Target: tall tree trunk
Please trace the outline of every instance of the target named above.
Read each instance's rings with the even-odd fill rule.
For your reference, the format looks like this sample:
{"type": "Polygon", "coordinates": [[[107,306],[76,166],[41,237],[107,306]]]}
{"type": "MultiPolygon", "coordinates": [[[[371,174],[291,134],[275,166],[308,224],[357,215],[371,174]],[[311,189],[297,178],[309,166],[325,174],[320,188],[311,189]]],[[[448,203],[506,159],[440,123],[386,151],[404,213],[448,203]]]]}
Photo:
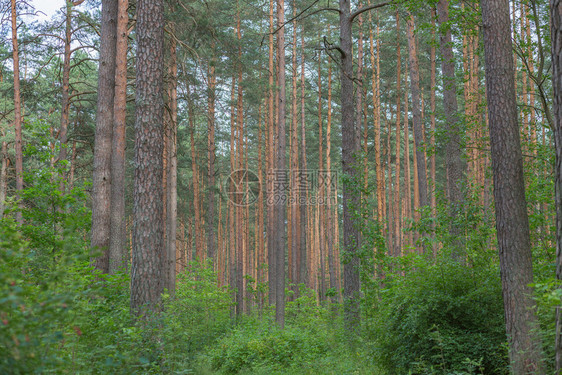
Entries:
{"type": "MultiPolygon", "coordinates": [[[[235,218],[236,208],[234,200],[230,199],[228,202],[228,220],[229,235],[228,254],[228,277],[229,285],[233,290],[236,284],[235,271],[236,264],[235,259],[237,245],[236,241],[237,241],[235,230],[235,218]]],[[[233,74],[231,88],[230,129],[231,127],[230,142],[230,173],[232,174],[236,169],[236,143],[236,116],[235,112],[236,86],[236,78],[233,74]]],[[[229,191],[231,192],[235,192],[234,181],[230,178],[229,191]]],[[[236,311],[235,305],[233,305],[231,311],[232,316],[236,311]]],[[[236,294],[233,294],[234,302],[236,302],[236,294]]]]}
{"type": "MultiPolygon", "coordinates": [[[[103,0],[102,4],[100,48],[98,78],[98,96],[96,118],[92,196],[92,215],[91,246],[94,252],[102,251],[102,254],[95,259],[95,268],[106,274],[109,270],[109,242],[111,230],[110,208],[111,196],[111,162],[113,115],[115,87],[116,48],[118,0],[103,0]]],[[[146,55],[152,52],[159,53],[158,48],[152,50],[149,45],[144,45],[149,50],[141,52],[146,55]]],[[[143,110],[149,112],[153,110],[147,101],[143,110]]],[[[152,89],[148,82],[142,86],[144,91],[152,89]]],[[[147,65],[146,57],[142,56],[141,68],[147,65]]],[[[156,300],[153,294],[138,297],[156,300]]],[[[152,4],[141,1],[143,5],[151,7],[152,4]]],[[[147,124],[139,121],[137,126],[143,126],[147,124]]],[[[150,28],[141,32],[149,32],[150,28]]],[[[144,151],[139,157],[144,157],[144,151]]],[[[142,20],[145,24],[149,20],[142,20]]],[[[156,159],[161,160],[161,156],[156,159]]],[[[148,247],[146,251],[151,251],[148,247]]]]}
{"type": "Polygon", "coordinates": [[[125,216],[125,159],[126,137],[127,75],[128,18],[128,0],[118,0],[118,7],[115,78],[115,91],[113,113],[113,130],[111,164],[111,177],[110,227],[111,227],[109,247],[109,274],[125,268],[127,262],[125,216]]]}
{"type": "MultiPolygon", "coordinates": [[[[408,219],[412,217],[412,187],[411,183],[410,146],[409,112],[408,90],[406,88],[404,91],[404,148],[405,173],[404,178],[405,198],[405,214],[402,219],[408,219]]],[[[407,245],[412,246],[412,231],[408,231],[406,235],[405,234],[407,245]]],[[[407,83],[408,69],[406,65],[405,78],[407,83]]]]}
{"type": "Polygon", "coordinates": [[[394,252],[393,256],[400,256],[402,252],[401,248],[402,246],[401,236],[400,203],[400,172],[401,168],[400,164],[401,142],[401,80],[401,51],[399,39],[400,31],[400,20],[398,11],[396,11],[396,22],[397,44],[397,69],[396,100],[396,126],[395,130],[396,134],[395,138],[396,144],[395,169],[394,212],[394,252]]]}
{"type": "Polygon", "coordinates": [[[133,214],[134,218],[133,241],[133,253],[131,279],[131,311],[140,314],[146,305],[152,310],[160,300],[160,296],[164,286],[162,274],[163,228],[163,208],[161,198],[163,170],[163,101],[164,31],[164,9],[162,0],[139,0],[137,4],[137,45],[136,110],[135,164],[134,197],[133,214]]]}
{"type": "Polygon", "coordinates": [[[381,162],[380,113],[380,99],[379,84],[380,64],[379,51],[380,41],[377,37],[376,56],[374,49],[374,38],[372,24],[372,17],[370,12],[369,15],[369,31],[370,53],[370,61],[373,69],[372,78],[373,104],[374,132],[375,167],[376,171],[377,197],[377,218],[381,223],[387,218],[384,218],[384,207],[383,203],[384,195],[384,174],[381,162]]]}
{"type": "MultiPolygon", "coordinates": [[[[551,37],[552,49],[552,68],[553,66],[552,80],[554,95],[554,136],[556,156],[555,173],[555,189],[556,219],[556,278],[562,281],[562,52],[562,0],[550,0],[551,37]]],[[[556,367],[556,375],[562,375],[562,307],[558,306],[556,312],[555,359],[556,367]]]]}
{"type": "Polygon", "coordinates": [[[449,231],[454,244],[453,257],[461,262],[464,258],[463,239],[463,231],[459,219],[464,201],[463,189],[466,184],[466,164],[463,159],[460,123],[458,116],[458,109],[455,70],[455,61],[452,48],[452,37],[449,22],[449,0],[440,0],[437,4],[438,21],[442,31],[440,37],[440,49],[442,57],[443,92],[443,101],[445,117],[445,134],[446,138],[445,153],[447,176],[447,195],[450,215],[452,224],[449,231]]]}
{"type": "MultiPolygon", "coordinates": [[[[4,214],[5,206],[5,202],[7,195],[7,174],[9,159],[8,155],[7,142],[3,139],[1,146],[1,152],[0,157],[1,161],[0,174],[0,219],[2,219],[4,214]]],[[[0,135],[2,138],[6,136],[3,129],[0,129],[0,135]]]]}
{"type": "Polygon", "coordinates": [[[200,194],[200,187],[199,174],[196,155],[195,134],[195,112],[193,106],[192,91],[188,87],[188,93],[189,97],[188,102],[188,113],[190,130],[191,150],[191,163],[193,179],[193,188],[194,200],[193,204],[194,208],[194,228],[195,250],[197,261],[203,265],[204,259],[203,239],[201,237],[201,225],[200,194]]]}
{"type": "Polygon", "coordinates": [[[292,94],[291,153],[291,169],[292,173],[291,178],[292,182],[291,189],[291,235],[290,239],[292,256],[289,264],[290,270],[290,276],[289,283],[295,284],[292,288],[294,293],[293,296],[298,298],[298,291],[299,275],[297,258],[300,251],[300,221],[299,198],[298,186],[296,178],[300,175],[299,169],[298,146],[298,119],[297,96],[298,67],[297,64],[297,30],[296,15],[297,13],[295,1],[293,1],[293,16],[295,19],[293,22],[293,38],[292,61],[292,69],[293,73],[292,82],[292,94]]]}
{"type": "Polygon", "coordinates": [[[13,49],[12,53],[13,63],[14,100],[14,119],[15,141],[15,163],[16,185],[16,198],[18,201],[18,211],[16,211],[16,220],[19,226],[23,225],[22,208],[24,207],[20,201],[23,188],[23,163],[22,140],[22,111],[20,87],[19,56],[19,52],[17,30],[17,21],[16,0],[11,0],[11,11],[12,45],[13,49]]]}
{"type": "Polygon", "coordinates": [[[327,116],[326,139],[326,170],[328,181],[326,185],[326,221],[327,235],[328,257],[328,264],[330,279],[330,288],[334,291],[336,291],[336,297],[340,295],[339,284],[337,279],[336,262],[336,256],[334,248],[334,243],[338,243],[338,239],[335,235],[334,226],[332,216],[332,196],[336,193],[332,191],[332,178],[335,178],[331,170],[331,134],[332,112],[332,74],[331,59],[328,62],[328,79],[327,116]]]}
{"type": "MultiPolygon", "coordinates": [[[[241,315],[244,310],[244,304],[245,286],[244,277],[246,250],[245,246],[243,209],[241,200],[243,192],[237,190],[236,221],[236,232],[237,236],[236,243],[236,311],[237,315],[241,315]]],[[[237,139],[236,140],[237,162],[237,170],[242,171],[244,167],[244,147],[243,143],[244,131],[243,100],[242,74],[241,59],[242,55],[241,50],[241,28],[238,0],[236,4],[237,10],[237,16],[236,34],[238,42],[238,60],[237,62],[238,78],[236,112],[237,139]]],[[[237,189],[244,186],[243,175],[241,171],[237,176],[237,189]]]]}
{"type": "Polygon", "coordinates": [[[407,26],[409,54],[410,78],[412,99],[413,123],[417,169],[419,196],[419,203],[420,207],[429,206],[427,190],[426,169],[426,158],[424,150],[425,146],[423,131],[423,127],[421,115],[420,94],[420,87],[419,68],[414,30],[414,17],[410,14],[407,21],[407,26]]]}
{"type": "Polygon", "coordinates": [[[537,322],[530,284],[533,282],[530,238],[523,172],[523,166],[516,105],[510,25],[508,0],[483,0],[481,4],[484,36],[486,83],[493,174],[497,237],[498,241],[507,336],[510,344],[510,354],[511,370],[512,374],[542,374],[540,341],[536,335],[537,322]]]}
{"type": "MultiPolygon", "coordinates": [[[[65,26],[64,49],[63,58],[61,104],[61,113],[60,126],[58,134],[59,144],[60,149],[59,150],[58,162],[66,160],[68,155],[67,148],[70,104],[69,96],[71,51],[72,33],[72,14],[73,2],[68,0],[66,4],[65,26]]],[[[64,184],[65,173],[61,174],[62,179],[60,183],[60,189],[62,193],[65,189],[64,184]]]]}
{"type": "MultiPolygon", "coordinates": [[[[284,0],[277,0],[277,24],[278,28],[277,37],[277,63],[278,85],[278,94],[277,141],[277,152],[276,157],[277,161],[275,166],[278,172],[285,173],[285,154],[286,150],[285,129],[286,114],[285,69],[284,0]]],[[[285,269],[284,265],[285,261],[285,201],[281,199],[276,203],[275,216],[275,237],[274,246],[272,249],[275,259],[275,274],[272,280],[270,277],[270,285],[274,285],[276,292],[275,298],[276,312],[276,322],[280,327],[284,328],[285,302],[285,269]]],[[[280,184],[277,184],[278,189],[276,192],[279,198],[288,192],[280,191],[280,184]]]]}
{"type": "Polygon", "coordinates": [[[269,55],[268,68],[269,75],[268,84],[268,120],[267,161],[267,172],[268,178],[266,179],[267,203],[267,235],[268,257],[268,271],[269,289],[268,296],[270,305],[274,305],[276,300],[276,288],[273,282],[276,272],[275,254],[274,250],[275,246],[275,203],[274,181],[275,155],[274,142],[276,129],[274,125],[275,117],[274,94],[273,95],[275,70],[274,61],[274,40],[273,36],[274,26],[274,0],[270,0],[269,19],[269,55]]]}
{"type": "MultiPolygon", "coordinates": [[[[169,81],[167,89],[168,105],[167,124],[166,129],[167,149],[165,150],[167,163],[166,205],[167,203],[165,220],[166,240],[165,246],[166,250],[166,264],[163,272],[166,272],[166,287],[171,294],[175,290],[177,253],[176,245],[177,233],[177,123],[177,80],[178,76],[177,67],[177,60],[176,43],[175,39],[171,38],[169,47],[170,51],[168,66],[168,71],[169,81]]],[[[170,25],[173,34],[176,25],[170,25]]]]}
{"type": "MultiPolygon", "coordinates": [[[[326,289],[325,286],[325,279],[324,258],[325,250],[324,243],[325,223],[324,216],[325,212],[319,203],[324,199],[324,190],[322,186],[319,186],[318,193],[317,191],[318,197],[316,208],[318,215],[318,246],[317,248],[318,262],[315,269],[320,271],[318,288],[317,290],[320,300],[324,299],[326,289]]],[[[318,62],[318,141],[318,171],[324,171],[323,158],[323,118],[322,91],[321,60],[319,57],[318,62]]]]}
{"type": "MultiPolygon", "coordinates": [[[[432,151],[431,156],[431,172],[430,170],[432,187],[431,202],[431,208],[432,216],[436,217],[436,169],[435,146],[436,116],[436,49],[435,45],[436,41],[436,12],[435,8],[431,8],[431,20],[432,26],[431,30],[432,38],[432,43],[430,49],[430,112],[430,130],[431,134],[430,145],[432,151]]],[[[434,253],[436,250],[434,246],[434,253]]]]}
{"type": "MultiPolygon", "coordinates": [[[[301,33],[301,76],[300,74],[301,84],[300,100],[301,110],[301,122],[300,126],[301,134],[301,151],[300,164],[303,171],[307,171],[306,148],[306,132],[305,125],[306,121],[305,110],[305,60],[304,49],[305,41],[304,37],[305,31],[303,26],[301,33]]],[[[306,241],[308,230],[309,229],[307,220],[309,189],[305,189],[307,190],[301,193],[300,199],[306,199],[306,204],[300,204],[301,229],[300,250],[298,255],[299,279],[301,283],[305,282],[307,280],[306,275],[307,266],[306,257],[307,241],[306,241]]],[[[330,103],[328,103],[328,108],[330,108],[330,103]]]]}
{"type": "Polygon", "coordinates": [[[350,16],[350,0],[339,0],[340,29],[341,67],[341,91],[342,157],[342,172],[350,182],[343,185],[343,224],[344,232],[343,237],[344,241],[343,245],[346,259],[344,266],[344,316],[346,329],[351,332],[355,332],[359,329],[360,321],[360,309],[359,300],[360,296],[359,261],[357,254],[359,247],[359,233],[356,221],[356,213],[360,208],[360,196],[356,185],[359,181],[357,180],[359,163],[357,159],[359,148],[356,131],[353,84],[352,41],[352,20],[350,16]]]}
{"type": "Polygon", "coordinates": [[[215,146],[215,109],[216,89],[215,58],[213,57],[210,62],[208,69],[209,92],[208,95],[208,167],[207,176],[208,180],[207,201],[208,206],[207,209],[207,246],[208,258],[214,260],[216,251],[215,248],[215,232],[214,228],[215,220],[215,194],[216,190],[215,185],[215,163],[216,159],[215,146]]]}

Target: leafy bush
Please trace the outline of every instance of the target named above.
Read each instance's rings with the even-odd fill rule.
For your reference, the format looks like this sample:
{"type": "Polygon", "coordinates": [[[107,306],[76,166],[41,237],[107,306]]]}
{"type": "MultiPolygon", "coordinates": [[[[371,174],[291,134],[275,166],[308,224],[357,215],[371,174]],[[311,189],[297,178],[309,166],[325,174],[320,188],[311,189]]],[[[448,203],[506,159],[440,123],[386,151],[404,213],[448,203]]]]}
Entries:
{"type": "Polygon", "coordinates": [[[370,324],[370,337],[374,340],[373,350],[380,363],[392,374],[429,374],[467,374],[472,373],[495,374],[507,374],[507,358],[501,287],[499,276],[493,267],[471,268],[450,260],[441,260],[435,264],[427,262],[421,258],[414,258],[414,266],[405,276],[389,277],[385,280],[386,285],[380,292],[380,300],[374,308],[378,310],[370,324]]]}

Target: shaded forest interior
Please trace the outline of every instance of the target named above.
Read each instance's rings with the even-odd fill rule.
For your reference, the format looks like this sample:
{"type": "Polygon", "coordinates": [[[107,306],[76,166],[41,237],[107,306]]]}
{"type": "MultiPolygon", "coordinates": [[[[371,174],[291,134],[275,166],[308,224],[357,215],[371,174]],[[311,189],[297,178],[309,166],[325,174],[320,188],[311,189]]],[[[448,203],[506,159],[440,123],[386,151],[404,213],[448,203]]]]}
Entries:
{"type": "Polygon", "coordinates": [[[559,0],[448,0],[379,2],[359,0],[186,1],[182,0],[67,0],[53,16],[41,15],[42,7],[22,0],[1,0],[0,89],[0,373],[149,374],[562,374],[562,5],[559,0]]]}

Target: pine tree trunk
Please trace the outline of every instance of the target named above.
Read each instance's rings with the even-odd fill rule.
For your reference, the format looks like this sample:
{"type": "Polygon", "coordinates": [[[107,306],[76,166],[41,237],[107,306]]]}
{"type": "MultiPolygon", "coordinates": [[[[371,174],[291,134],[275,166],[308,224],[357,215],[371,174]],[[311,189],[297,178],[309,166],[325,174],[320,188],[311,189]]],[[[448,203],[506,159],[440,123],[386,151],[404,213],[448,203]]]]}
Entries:
{"type": "MultiPolygon", "coordinates": [[[[555,168],[555,193],[556,215],[556,278],[562,281],[562,56],[560,52],[562,51],[562,0],[550,0],[551,39],[552,47],[552,68],[553,66],[552,81],[554,96],[553,110],[555,120],[553,129],[554,135],[556,157],[555,168]]],[[[556,365],[556,375],[562,375],[562,309],[559,305],[556,309],[555,363],[556,365]]]]}
{"type": "Polygon", "coordinates": [[[426,158],[424,150],[425,146],[423,131],[423,125],[421,115],[422,110],[420,103],[420,87],[419,68],[414,30],[414,17],[410,14],[407,22],[408,28],[408,36],[410,76],[412,100],[413,124],[415,147],[417,170],[417,177],[419,188],[419,207],[429,206],[427,190],[426,169],[426,158]]]}
{"type": "Polygon", "coordinates": [[[293,38],[292,61],[292,69],[293,73],[292,82],[292,118],[291,135],[291,169],[292,173],[291,178],[291,235],[290,239],[291,245],[291,262],[289,263],[290,271],[289,283],[293,284],[292,290],[294,291],[293,297],[298,297],[299,272],[297,259],[300,252],[300,219],[299,200],[298,183],[296,179],[300,174],[299,169],[298,146],[298,119],[297,96],[298,67],[297,64],[297,29],[296,16],[297,12],[295,2],[293,2],[293,17],[296,19],[293,22],[293,38]]]}
{"type": "Polygon", "coordinates": [[[498,241],[506,328],[510,349],[511,373],[516,374],[542,374],[541,363],[541,345],[535,330],[538,324],[535,313],[535,305],[532,298],[533,290],[529,285],[533,282],[530,235],[524,184],[523,167],[515,92],[512,51],[508,0],[483,0],[481,4],[484,36],[484,47],[486,67],[486,86],[493,171],[497,237],[498,241]]]}
{"type": "Polygon", "coordinates": [[[162,0],[139,0],[137,4],[137,37],[136,120],[135,156],[134,205],[133,253],[131,279],[131,310],[139,315],[145,307],[153,310],[159,301],[164,286],[161,260],[164,247],[163,238],[163,208],[161,198],[163,170],[163,90],[162,86],[164,59],[164,8],[162,0]]]}
{"type": "Polygon", "coordinates": [[[400,256],[402,252],[401,230],[400,209],[400,174],[401,168],[400,164],[401,142],[401,66],[401,51],[398,37],[400,34],[400,21],[398,11],[396,11],[396,22],[397,44],[397,81],[396,90],[397,94],[396,99],[396,126],[395,130],[396,134],[395,139],[396,144],[395,169],[394,212],[394,256],[400,256]]]}
{"type": "Polygon", "coordinates": [[[208,70],[209,91],[208,98],[208,167],[207,176],[208,180],[207,199],[207,254],[208,258],[214,260],[216,256],[215,241],[215,204],[215,194],[216,190],[215,183],[215,164],[216,160],[215,143],[215,111],[216,89],[215,60],[216,59],[212,58],[209,65],[208,70]]]}
{"type": "MultiPolygon", "coordinates": [[[[284,0],[277,0],[277,25],[279,29],[277,33],[277,57],[278,93],[277,142],[277,157],[276,170],[285,173],[285,154],[286,150],[285,129],[286,111],[285,74],[285,62],[284,9],[284,0]]],[[[274,285],[276,292],[275,298],[276,312],[276,322],[282,328],[284,327],[285,307],[285,217],[285,203],[281,199],[276,206],[275,215],[275,238],[273,250],[276,266],[273,280],[270,279],[270,285],[274,285]]],[[[279,190],[276,191],[280,196],[287,193],[279,190]]]]}
{"type": "Polygon", "coordinates": [[[350,332],[355,332],[359,329],[360,321],[360,311],[359,300],[360,296],[359,261],[357,254],[360,238],[354,212],[360,209],[360,195],[356,185],[358,181],[357,177],[358,173],[357,168],[359,164],[357,159],[359,148],[355,120],[353,81],[352,44],[352,20],[350,16],[350,0],[339,0],[340,22],[341,73],[342,157],[342,172],[350,182],[343,185],[343,225],[344,231],[343,235],[345,256],[347,260],[344,264],[344,316],[346,329],[350,332]]]}
{"type": "MultiPolygon", "coordinates": [[[[72,11],[73,3],[69,0],[66,4],[65,27],[64,49],[63,58],[61,104],[61,115],[60,126],[58,134],[59,144],[60,149],[59,150],[58,162],[66,161],[68,153],[67,151],[69,118],[70,102],[69,97],[71,52],[72,32],[72,11]]],[[[61,180],[60,185],[61,192],[65,192],[64,180],[61,180]]],[[[61,175],[62,179],[66,178],[63,172],[61,175]]]]}
{"type": "MultiPolygon", "coordinates": [[[[177,95],[177,80],[178,76],[177,63],[176,41],[172,38],[170,41],[170,53],[168,67],[168,71],[169,81],[167,89],[168,93],[168,124],[166,128],[167,149],[165,150],[167,162],[166,207],[165,227],[166,233],[166,257],[167,263],[164,268],[164,272],[166,272],[166,287],[171,294],[175,290],[177,253],[176,245],[177,233],[177,123],[177,114],[178,110],[177,95]]],[[[174,25],[170,25],[173,33],[175,28],[174,25]]]]}
{"type": "MultiPolygon", "coordinates": [[[[15,141],[15,164],[16,186],[16,200],[20,200],[23,187],[23,163],[22,140],[22,111],[20,85],[19,58],[19,51],[17,31],[17,23],[16,0],[11,0],[11,21],[12,43],[13,72],[14,94],[14,119],[15,141]]],[[[16,213],[16,220],[19,226],[23,225],[23,219],[21,211],[23,207],[21,201],[18,204],[19,209],[16,213]]]]}
{"type": "MultiPolygon", "coordinates": [[[[2,140],[0,159],[1,157],[0,178],[0,219],[2,219],[4,214],[5,206],[5,202],[7,195],[7,176],[8,164],[9,160],[8,155],[7,142],[2,140]]],[[[0,135],[3,139],[5,136],[4,129],[0,129],[0,135]]]]}
{"type": "Polygon", "coordinates": [[[112,147],[111,164],[111,187],[110,220],[111,230],[109,248],[109,273],[112,274],[125,268],[127,262],[125,216],[125,159],[126,137],[127,87],[127,57],[128,35],[128,0],[118,0],[118,6],[115,80],[115,86],[112,147]]]}
{"type": "Polygon", "coordinates": [[[443,30],[440,36],[440,47],[442,58],[443,92],[444,112],[446,117],[444,130],[446,138],[445,153],[447,176],[447,195],[450,215],[452,222],[449,232],[453,240],[454,249],[453,256],[458,261],[464,261],[463,238],[463,231],[459,224],[461,215],[464,198],[463,188],[466,184],[466,164],[463,158],[461,149],[462,145],[460,122],[458,116],[458,109],[455,70],[455,61],[452,48],[452,38],[449,23],[449,0],[439,0],[437,5],[438,21],[440,26],[443,30]]]}
{"type": "MultiPolygon", "coordinates": [[[[106,274],[109,270],[109,242],[111,230],[110,212],[111,192],[111,162],[113,115],[115,88],[116,51],[117,29],[117,20],[118,4],[117,0],[103,0],[102,4],[100,48],[98,78],[98,91],[93,169],[91,246],[94,253],[101,251],[101,255],[95,259],[95,268],[106,274]]],[[[153,50],[147,45],[148,50],[141,52],[147,54],[160,51],[153,50]]],[[[150,294],[137,297],[146,298],[152,301],[154,296],[150,294]]],[[[143,55],[143,62],[141,66],[148,63],[143,55]]],[[[143,86],[144,90],[149,90],[149,86],[143,86]]],[[[147,103],[146,111],[151,111],[147,103]]],[[[143,6],[152,4],[144,2],[143,6]]],[[[144,24],[149,20],[143,20],[144,24]]],[[[154,241],[160,241],[156,237],[154,241]]],[[[156,159],[161,160],[161,156],[156,159]]]]}
{"type": "MultiPolygon", "coordinates": [[[[307,267],[306,256],[308,247],[307,246],[307,234],[309,228],[307,218],[308,207],[309,189],[305,191],[301,192],[299,199],[306,200],[306,204],[300,204],[300,217],[302,229],[301,228],[300,250],[298,254],[299,280],[300,283],[305,283],[307,279],[307,267]]],[[[301,122],[300,126],[301,134],[301,155],[300,160],[301,170],[305,171],[307,170],[306,149],[306,131],[305,126],[306,122],[305,113],[305,62],[304,47],[305,43],[304,34],[304,26],[301,32],[301,86],[300,100],[301,110],[301,122]]],[[[330,103],[328,103],[328,108],[330,108],[330,103]]]]}

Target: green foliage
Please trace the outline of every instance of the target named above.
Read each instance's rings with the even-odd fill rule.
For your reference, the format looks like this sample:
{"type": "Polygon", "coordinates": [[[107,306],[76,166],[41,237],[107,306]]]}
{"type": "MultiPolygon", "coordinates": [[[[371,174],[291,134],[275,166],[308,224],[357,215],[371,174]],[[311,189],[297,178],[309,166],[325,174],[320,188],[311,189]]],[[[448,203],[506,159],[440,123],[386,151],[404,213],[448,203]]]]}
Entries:
{"type": "Polygon", "coordinates": [[[328,307],[317,306],[312,291],[301,290],[301,296],[287,306],[288,319],[284,330],[280,329],[273,323],[274,319],[271,314],[260,320],[255,317],[250,317],[236,327],[211,347],[201,356],[200,369],[209,373],[236,374],[379,374],[376,366],[364,350],[356,350],[346,345],[345,332],[341,332],[342,320],[328,307]]]}
{"type": "Polygon", "coordinates": [[[414,373],[457,374],[481,373],[488,374],[507,374],[506,351],[504,345],[506,339],[503,317],[503,308],[499,276],[494,267],[468,267],[447,258],[440,259],[434,263],[413,255],[405,271],[405,276],[394,274],[387,275],[379,295],[380,299],[373,308],[377,310],[373,321],[369,322],[368,337],[374,340],[373,351],[382,365],[392,374],[407,374],[410,370],[414,373]]]}
{"type": "Polygon", "coordinates": [[[230,309],[232,305],[231,292],[228,288],[218,286],[217,276],[214,272],[210,263],[203,267],[197,262],[193,262],[188,266],[187,271],[177,277],[175,296],[165,296],[165,309],[162,317],[163,363],[166,369],[175,373],[183,368],[188,368],[193,361],[197,353],[201,351],[206,345],[210,345],[221,335],[231,328],[230,309]]]}

